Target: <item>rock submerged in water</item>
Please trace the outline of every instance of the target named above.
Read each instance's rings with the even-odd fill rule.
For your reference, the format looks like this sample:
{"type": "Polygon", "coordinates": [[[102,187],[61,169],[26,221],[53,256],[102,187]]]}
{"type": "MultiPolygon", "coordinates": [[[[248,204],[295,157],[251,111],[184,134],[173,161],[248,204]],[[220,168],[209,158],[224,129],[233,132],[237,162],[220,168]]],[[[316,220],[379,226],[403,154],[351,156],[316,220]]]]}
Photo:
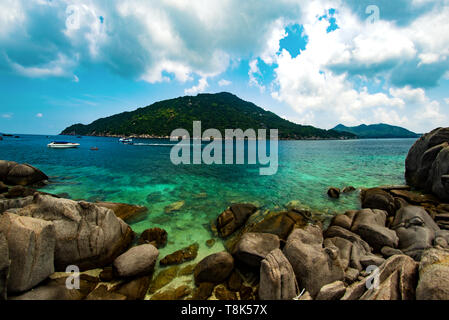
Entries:
{"type": "Polygon", "coordinates": [[[26,164],[19,164],[15,162],[11,161],[0,160],[0,180],[8,184],[13,185],[19,185],[26,186],[44,182],[44,181],[48,180],[48,176],[38,169],[30,165],[26,164]]]}
{"type": "Polygon", "coordinates": [[[163,266],[178,264],[189,261],[194,260],[197,256],[199,248],[199,244],[198,243],[194,243],[188,247],[184,248],[166,256],[160,261],[160,265],[163,266]]]}
{"type": "Polygon", "coordinates": [[[126,222],[126,221],[134,219],[142,215],[146,214],[148,211],[147,207],[128,204],[121,203],[105,202],[96,202],[95,204],[101,207],[104,207],[113,211],[118,218],[120,218],[126,222]]]}
{"type": "Polygon", "coordinates": [[[330,198],[337,199],[341,196],[340,195],[341,192],[339,188],[331,187],[330,187],[327,192],[327,193],[330,198]]]}
{"type": "Polygon", "coordinates": [[[172,203],[164,208],[164,212],[167,214],[179,211],[185,206],[185,201],[183,200],[172,203]]]}
{"type": "Polygon", "coordinates": [[[158,228],[152,228],[144,231],[141,235],[138,241],[139,244],[143,244],[147,243],[155,245],[157,249],[166,247],[168,234],[167,233],[164,229],[158,228]]]}

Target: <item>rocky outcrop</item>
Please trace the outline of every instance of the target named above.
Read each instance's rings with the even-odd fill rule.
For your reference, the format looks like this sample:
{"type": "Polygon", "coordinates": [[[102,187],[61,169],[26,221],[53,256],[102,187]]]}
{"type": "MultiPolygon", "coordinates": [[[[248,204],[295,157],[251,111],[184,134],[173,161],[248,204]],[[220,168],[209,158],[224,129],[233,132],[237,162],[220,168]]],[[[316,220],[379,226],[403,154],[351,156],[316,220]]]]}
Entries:
{"type": "Polygon", "coordinates": [[[421,257],[422,252],[432,246],[437,234],[440,230],[438,226],[429,215],[424,208],[416,206],[405,206],[398,211],[393,222],[392,227],[396,232],[400,240],[399,243],[399,248],[401,251],[419,261],[421,257]]]}
{"type": "Polygon", "coordinates": [[[226,252],[220,252],[208,256],[199,262],[196,266],[194,272],[194,277],[197,284],[204,282],[219,283],[225,280],[231,273],[234,267],[234,261],[233,256],[226,252]]]}
{"type": "Polygon", "coordinates": [[[10,261],[9,256],[9,252],[7,240],[4,235],[0,231],[0,301],[2,300],[6,300],[7,296],[7,284],[9,273],[10,261]]]}
{"type": "Polygon", "coordinates": [[[415,300],[415,291],[418,275],[418,265],[411,257],[404,255],[395,255],[388,259],[380,266],[378,270],[373,272],[367,281],[367,290],[360,298],[360,300],[415,300]]]}
{"type": "Polygon", "coordinates": [[[437,249],[432,248],[424,251],[419,267],[419,280],[416,292],[416,300],[449,300],[449,250],[437,249]]]}
{"type": "Polygon", "coordinates": [[[19,164],[15,162],[10,161],[0,160],[0,180],[8,184],[13,185],[20,185],[24,186],[36,184],[45,181],[49,179],[43,172],[36,168],[30,165],[26,164],[19,164]]]}
{"type": "Polygon", "coordinates": [[[280,249],[275,249],[269,253],[261,263],[260,273],[259,296],[261,300],[290,300],[298,295],[298,285],[296,279],[295,274],[291,265],[280,249]]]}
{"type": "Polygon", "coordinates": [[[36,218],[42,221],[51,221],[54,226],[56,237],[56,243],[54,255],[55,266],[57,270],[64,271],[68,265],[76,265],[82,270],[86,270],[104,266],[113,262],[116,257],[126,250],[133,238],[133,233],[130,227],[120,219],[116,217],[113,211],[87,202],[77,202],[66,199],[60,199],[45,195],[35,194],[32,204],[14,211],[17,215],[36,218]]]}
{"type": "Polygon", "coordinates": [[[257,211],[257,207],[251,204],[234,204],[222,213],[217,219],[216,225],[218,233],[221,237],[225,238],[229,236],[239,228],[245,224],[250,215],[257,211]]]}
{"type": "Polygon", "coordinates": [[[338,249],[323,248],[323,237],[321,227],[314,225],[310,225],[302,229],[296,229],[291,233],[283,250],[284,254],[292,266],[296,276],[300,289],[304,288],[310,293],[312,297],[315,297],[323,286],[332,282],[344,279],[344,271],[338,258],[338,249]]]}
{"type": "Polygon", "coordinates": [[[126,252],[116,258],[113,264],[114,269],[118,276],[123,277],[129,277],[146,275],[152,272],[154,269],[159,252],[156,247],[150,244],[146,244],[137,246],[130,249],[126,252]]]}
{"type": "Polygon", "coordinates": [[[147,213],[148,209],[146,207],[142,206],[127,204],[122,203],[102,202],[96,202],[96,205],[107,208],[112,210],[118,218],[120,218],[125,221],[125,222],[130,220],[135,219],[147,213]]]}
{"type": "Polygon", "coordinates": [[[8,281],[8,292],[22,292],[32,288],[47,278],[50,274],[54,273],[55,231],[55,227],[53,223],[39,219],[21,216],[7,212],[0,216],[0,232],[4,234],[7,240],[8,244],[10,264],[10,275],[8,281]]]}
{"type": "Polygon", "coordinates": [[[433,193],[443,200],[449,200],[449,184],[445,176],[449,174],[449,128],[438,128],[421,137],[412,147],[409,152],[405,164],[406,168],[405,177],[408,185],[433,193]]]}
{"type": "Polygon", "coordinates": [[[362,190],[361,194],[361,198],[362,208],[377,209],[386,211],[390,215],[394,215],[396,210],[395,202],[393,197],[389,193],[384,190],[380,188],[373,188],[367,189],[362,190]]]}
{"type": "Polygon", "coordinates": [[[138,242],[139,244],[143,244],[147,243],[152,244],[157,248],[161,248],[165,247],[167,243],[167,239],[168,235],[166,231],[160,228],[152,228],[144,231],[140,236],[138,242]]]}
{"type": "Polygon", "coordinates": [[[387,246],[394,248],[398,246],[399,240],[395,232],[387,228],[386,225],[387,212],[385,211],[374,209],[365,209],[357,212],[354,217],[351,229],[351,231],[359,235],[372,246],[375,251],[380,251],[382,247],[387,246]]]}
{"type": "Polygon", "coordinates": [[[278,236],[272,234],[266,233],[245,233],[241,238],[236,247],[234,255],[237,259],[245,263],[250,266],[255,267],[259,267],[262,260],[272,251],[280,247],[280,241],[278,236]]]}

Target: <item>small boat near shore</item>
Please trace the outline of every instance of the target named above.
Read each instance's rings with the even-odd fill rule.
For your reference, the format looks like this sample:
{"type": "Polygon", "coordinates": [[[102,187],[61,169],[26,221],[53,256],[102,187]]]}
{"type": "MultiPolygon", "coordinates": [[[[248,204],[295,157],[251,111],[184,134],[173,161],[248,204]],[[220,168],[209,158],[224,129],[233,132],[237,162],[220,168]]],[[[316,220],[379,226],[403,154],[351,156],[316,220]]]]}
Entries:
{"type": "Polygon", "coordinates": [[[128,143],[132,143],[133,141],[133,139],[131,138],[121,138],[120,137],[119,142],[127,144],[128,143]]]}
{"type": "Polygon", "coordinates": [[[76,148],[80,146],[80,144],[76,143],[64,142],[58,141],[54,141],[56,142],[51,142],[51,143],[47,145],[47,147],[57,149],[61,149],[76,148]]]}

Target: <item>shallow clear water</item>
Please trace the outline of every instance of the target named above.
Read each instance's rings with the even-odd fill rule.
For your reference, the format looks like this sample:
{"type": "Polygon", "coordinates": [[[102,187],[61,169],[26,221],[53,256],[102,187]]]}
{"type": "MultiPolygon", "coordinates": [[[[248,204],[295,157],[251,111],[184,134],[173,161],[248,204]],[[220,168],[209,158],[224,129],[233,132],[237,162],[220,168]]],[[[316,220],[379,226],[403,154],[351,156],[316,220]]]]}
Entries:
{"type": "MultiPolygon", "coordinates": [[[[210,250],[204,245],[205,241],[213,237],[210,231],[210,221],[214,219],[232,202],[255,202],[268,208],[284,205],[291,200],[298,200],[315,210],[327,211],[331,214],[357,208],[359,204],[357,192],[343,196],[337,200],[330,200],[326,193],[329,186],[343,187],[350,185],[357,187],[371,187],[387,184],[404,184],[404,160],[415,139],[362,140],[342,141],[279,141],[279,170],[275,176],[260,176],[258,165],[192,165],[174,166],[170,160],[170,146],[136,146],[119,144],[117,138],[84,137],[80,139],[73,137],[52,137],[23,135],[20,139],[6,138],[0,142],[0,159],[29,163],[43,170],[51,179],[52,184],[45,187],[43,191],[57,194],[66,193],[72,199],[100,200],[136,204],[147,206],[150,211],[145,218],[131,223],[133,230],[139,233],[150,227],[160,227],[166,229],[169,235],[169,245],[161,251],[161,256],[198,241],[200,245],[200,257],[223,249],[220,241],[210,250]],[[81,144],[79,149],[56,150],[45,147],[50,141],[63,139],[81,144]],[[180,212],[164,213],[165,206],[184,199],[185,204],[180,212]],[[90,151],[93,146],[98,147],[100,151],[90,151]]],[[[171,142],[156,140],[142,140],[139,142],[163,144],[171,142]]]]}

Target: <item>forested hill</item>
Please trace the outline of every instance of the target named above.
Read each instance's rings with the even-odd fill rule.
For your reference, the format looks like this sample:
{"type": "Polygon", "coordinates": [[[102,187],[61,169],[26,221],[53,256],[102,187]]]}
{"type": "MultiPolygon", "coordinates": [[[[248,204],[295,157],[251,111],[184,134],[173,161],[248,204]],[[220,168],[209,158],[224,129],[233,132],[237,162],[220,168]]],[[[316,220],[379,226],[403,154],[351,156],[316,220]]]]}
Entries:
{"type": "Polygon", "coordinates": [[[141,136],[168,137],[174,129],[183,128],[187,130],[192,134],[192,127],[193,121],[202,121],[202,129],[214,128],[220,130],[224,136],[224,129],[278,129],[280,139],[339,139],[356,138],[354,134],[350,133],[319,129],[311,126],[302,126],[283,119],[272,112],[266,111],[252,103],[245,101],[232,94],[226,92],[215,94],[200,94],[196,96],[188,96],[157,102],[149,106],[130,112],[126,112],[97,120],[88,125],[76,124],[65,129],[61,134],[69,135],[122,136],[141,136]]]}

